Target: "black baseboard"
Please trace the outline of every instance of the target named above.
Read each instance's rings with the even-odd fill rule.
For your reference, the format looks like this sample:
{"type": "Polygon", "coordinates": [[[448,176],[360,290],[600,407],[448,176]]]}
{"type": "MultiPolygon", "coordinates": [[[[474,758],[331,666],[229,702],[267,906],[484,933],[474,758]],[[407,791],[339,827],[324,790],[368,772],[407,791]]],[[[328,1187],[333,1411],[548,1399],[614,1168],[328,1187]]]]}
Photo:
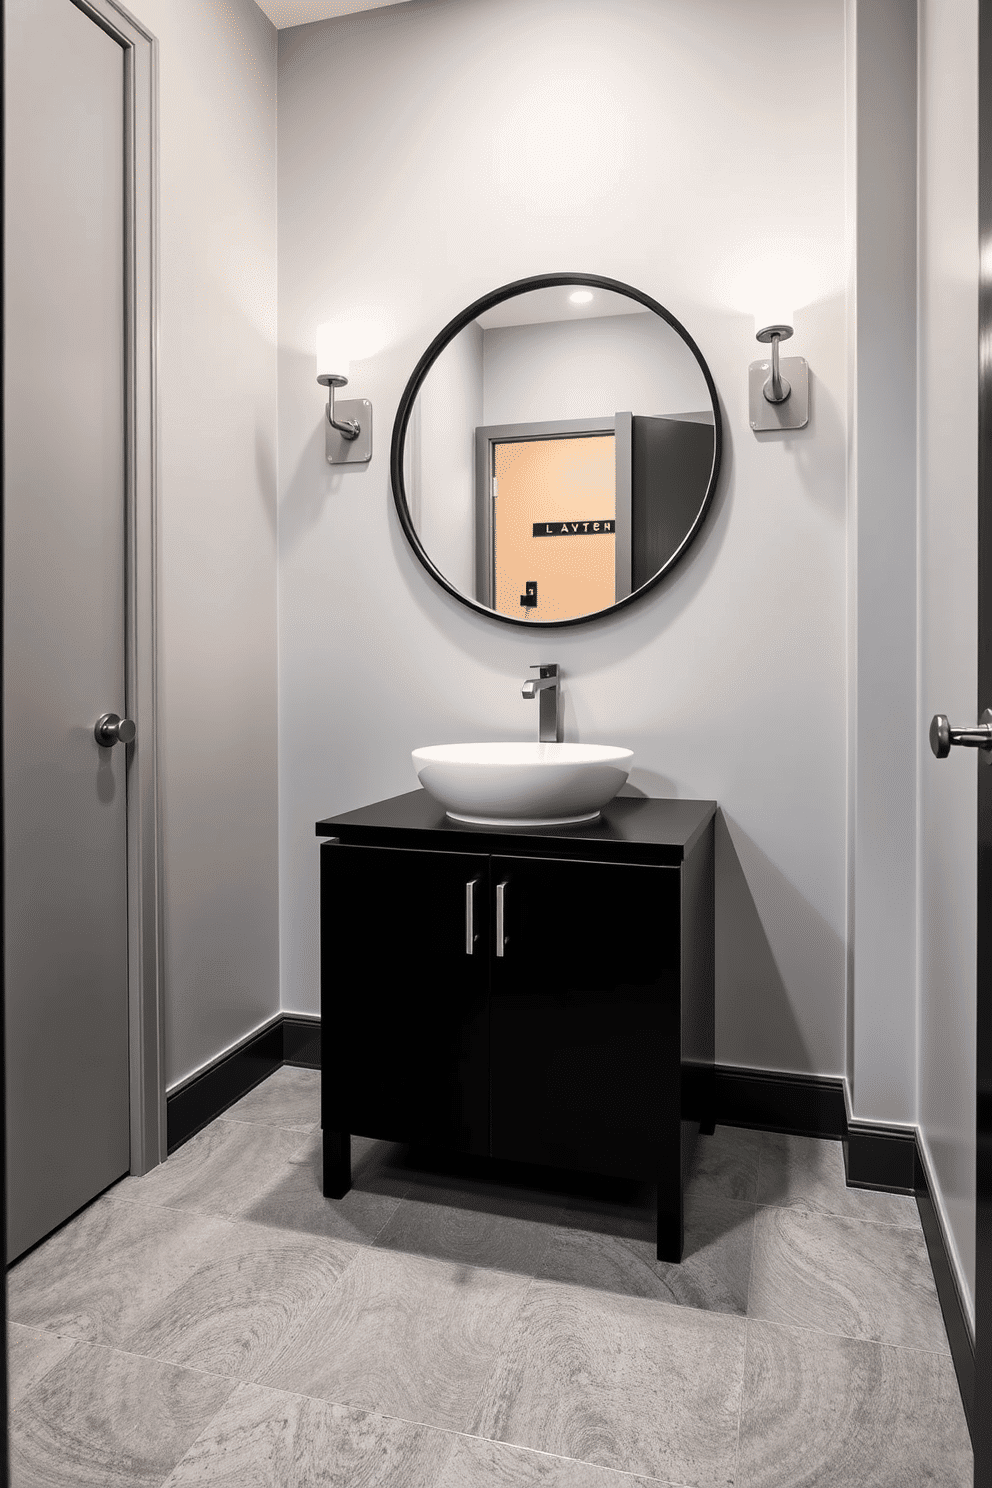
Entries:
{"type": "Polygon", "coordinates": [[[716,1123],[805,1136],[841,1139],[847,1134],[846,1112],[843,1081],[833,1078],[781,1073],[716,1065],[715,1070],[716,1123]]]}
{"type": "Polygon", "coordinates": [[[283,1049],[283,1062],[289,1065],[319,1070],[321,1065],[320,1050],[320,1017],[297,1014],[284,1014],[282,1023],[284,1040],[283,1049]]]}
{"type": "Polygon", "coordinates": [[[319,1019],[296,1014],[281,1015],[167,1095],[167,1146],[170,1154],[284,1064],[312,1068],[320,1067],[319,1019]]]}
{"type": "Polygon", "coordinates": [[[856,1122],[849,1124],[844,1144],[845,1170],[848,1186],[914,1195],[917,1191],[917,1148],[915,1130],[901,1131],[882,1128],[856,1122]]]}
{"type": "Polygon", "coordinates": [[[975,1349],[966,1308],[950,1258],[942,1222],[931,1192],[918,1139],[914,1142],[915,1160],[916,1199],[935,1283],[969,1431],[974,1441],[975,1373],[975,1349]]]}

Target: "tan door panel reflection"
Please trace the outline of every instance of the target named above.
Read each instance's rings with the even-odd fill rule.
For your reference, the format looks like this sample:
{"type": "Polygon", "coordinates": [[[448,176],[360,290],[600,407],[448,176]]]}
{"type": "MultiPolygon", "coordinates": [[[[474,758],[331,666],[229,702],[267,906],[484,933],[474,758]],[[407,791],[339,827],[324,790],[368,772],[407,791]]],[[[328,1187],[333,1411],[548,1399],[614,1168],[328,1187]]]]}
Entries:
{"type": "Polygon", "coordinates": [[[494,474],[496,479],[494,529],[495,609],[502,614],[534,620],[562,620],[608,608],[615,600],[615,532],[583,533],[567,536],[533,536],[534,524],[616,521],[615,437],[612,432],[578,437],[498,442],[493,445],[494,474]],[[528,582],[537,583],[537,606],[523,607],[520,601],[528,582]]]}

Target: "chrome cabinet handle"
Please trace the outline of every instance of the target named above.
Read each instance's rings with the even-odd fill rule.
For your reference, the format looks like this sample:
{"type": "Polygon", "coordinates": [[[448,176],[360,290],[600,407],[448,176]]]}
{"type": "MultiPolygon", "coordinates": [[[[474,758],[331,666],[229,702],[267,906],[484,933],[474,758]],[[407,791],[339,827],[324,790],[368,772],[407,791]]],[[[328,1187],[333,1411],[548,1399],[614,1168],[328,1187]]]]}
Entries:
{"type": "Polygon", "coordinates": [[[465,950],[467,955],[473,955],[476,936],[474,930],[474,905],[475,889],[480,880],[476,878],[467,882],[465,888],[465,916],[466,938],[465,950]]]}
{"type": "Polygon", "coordinates": [[[505,938],[505,892],[508,881],[503,881],[496,886],[496,956],[502,958],[504,954],[505,938]]]}
{"type": "Polygon", "coordinates": [[[119,742],[125,744],[132,743],[136,735],[136,725],[131,719],[119,717],[116,713],[111,712],[103,714],[97,721],[94,728],[94,736],[101,747],[110,748],[119,742]]]}
{"type": "Polygon", "coordinates": [[[976,727],[960,729],[952,728],[947,717],[939,714],[934,716],[930,724],[929,739],[931,749],[937,759],[945,759],[949,754],[952,746],[974,747],[981,750],[987,763],[992,763],[992,709],[985,709],[976,727]]]}

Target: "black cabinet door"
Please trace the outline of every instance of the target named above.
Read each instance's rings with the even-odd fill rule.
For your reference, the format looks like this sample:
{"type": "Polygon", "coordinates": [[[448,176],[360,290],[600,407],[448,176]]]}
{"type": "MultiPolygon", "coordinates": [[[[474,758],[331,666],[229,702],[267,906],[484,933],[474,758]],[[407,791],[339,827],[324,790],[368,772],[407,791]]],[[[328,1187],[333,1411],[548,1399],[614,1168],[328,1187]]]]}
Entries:
{"type": "Polygon", "coordinates": [[[352,846],[331,842],[321,848],[321,924],[322,1126],[327,1130],[405,1141],[419,1141],[483,1155],[489,1151],[489,1061],[488,1028],[489,935],[486,857],[428,851],[352,846]]]}
{"type": "Polygon", "coordinates": [[[495,937],[491,994],[491,1148],[493,1156],[598,1173],[678,1181],[680,1117],[679,869],[495,856],[491,860],[495,937]]]}

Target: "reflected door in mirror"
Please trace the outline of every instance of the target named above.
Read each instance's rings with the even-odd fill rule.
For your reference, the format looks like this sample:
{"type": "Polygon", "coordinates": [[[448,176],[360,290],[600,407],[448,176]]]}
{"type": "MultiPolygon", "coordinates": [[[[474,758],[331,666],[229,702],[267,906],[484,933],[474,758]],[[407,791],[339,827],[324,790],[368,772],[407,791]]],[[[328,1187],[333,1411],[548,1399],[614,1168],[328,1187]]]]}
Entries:
{"type": "Polygon", "coordinates": [[[575,438],[525,439],[492,442],[494,608],[500,613],[538,620],[561,620],[607,608],[615,599],[616,462],[614,433],[609,432],[575,438]]]}

